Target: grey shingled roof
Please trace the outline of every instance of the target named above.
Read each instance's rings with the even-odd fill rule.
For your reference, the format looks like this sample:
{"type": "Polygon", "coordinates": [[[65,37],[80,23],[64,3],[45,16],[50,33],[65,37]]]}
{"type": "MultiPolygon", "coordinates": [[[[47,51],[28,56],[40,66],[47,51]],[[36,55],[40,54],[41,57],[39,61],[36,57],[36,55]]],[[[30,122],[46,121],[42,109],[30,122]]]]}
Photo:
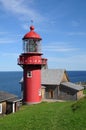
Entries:
{"type": "Polygon", "coordinates": [[[75,83],[67,82],[62,82],[61,85],[68,87],[75,90],[79,91],[84,89],[85,88],[79,85],[73,84],[75,83]]]}
{"type": "Polygon", "coordinates": [[[9,102],[15,102],[22,101],[22,99],[17,98],[19,97],[15,97],[7,100],[9,102]]]}
{"type": "MultiPolygon", "coordinates": [[[[59,85],[60,84],[63,77],[63,75],[65,71],[64,69],[42,69],[41,72],[41,84],[43,85],[47,84],[45,85],[59,85]]],[[[19,82],[20,83],[24,82],[23,81],[23,76],[19,82]]]]}
{"type": "Polygon", "coordinates": [[[11,99],[17,97],[16,95],[8,93],[9,92],[0,91],[0,102],[5,101],[9,99],[11,99]]]}
{"type": "Polygon", "coordinates": [[[41,84],[43,85],[47,84],[45,85],[59,85],[60,84],[64,74],[65,70],[61,69],[43,69],[42,71],[41,69],[42,80],[41,84]]]}

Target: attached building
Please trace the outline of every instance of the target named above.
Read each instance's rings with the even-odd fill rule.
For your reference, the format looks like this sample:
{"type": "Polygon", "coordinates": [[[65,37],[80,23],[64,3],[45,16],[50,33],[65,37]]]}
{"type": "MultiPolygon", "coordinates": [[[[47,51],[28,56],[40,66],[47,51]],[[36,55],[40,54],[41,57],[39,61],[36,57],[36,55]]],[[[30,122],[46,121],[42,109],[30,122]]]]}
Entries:
{"type": "Polygon", "coordinates": [[[20,100],[16,95],[8,93],[9,92],[0,91],[0,115],[6,114],[13,113],[19,110],[21,98],[20,100]]]}
{"type": "Polygon", "coordinates": [[[55,99],[60,100],[58,99],[63,100],[75,100],[80,99],[83,95],[83,89],[84,89],[83,87],[70,82],[66,71],[62,69],[43,69],[42,72],[42,96],[43,99],[55,99]]]}

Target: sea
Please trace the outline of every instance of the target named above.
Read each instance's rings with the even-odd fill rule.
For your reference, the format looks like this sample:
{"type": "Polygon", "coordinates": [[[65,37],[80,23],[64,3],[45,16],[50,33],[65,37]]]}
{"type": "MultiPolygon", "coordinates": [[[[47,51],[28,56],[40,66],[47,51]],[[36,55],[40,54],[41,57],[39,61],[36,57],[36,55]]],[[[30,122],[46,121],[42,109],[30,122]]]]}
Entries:
{"type": "MultiPolygon", "coordinates": [[[[0,91],[4,91],[17,95],[19,97],[21,97],[21,86],[19,82],[21,79],[23,75],[23,72],[16,71],[18,72],[12,71],[14,72],[0,72],[0,91]]],[[[67,71],[67,74],[69,78],[70,82],[76,83],[77,82],[86,82],[86,71],[67,71]]]]}

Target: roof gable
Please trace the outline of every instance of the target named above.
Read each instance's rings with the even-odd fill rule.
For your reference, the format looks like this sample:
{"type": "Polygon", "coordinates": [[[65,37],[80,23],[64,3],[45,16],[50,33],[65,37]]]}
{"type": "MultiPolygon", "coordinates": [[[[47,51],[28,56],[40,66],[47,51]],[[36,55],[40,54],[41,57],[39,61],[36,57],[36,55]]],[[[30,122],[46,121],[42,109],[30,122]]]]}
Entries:
{"type": "Polygon", "coordinates": [[[42,80],[41,84],[43,85],[47,84],[45,85],[59,85],[61,82],[62,81],[65,70],[61,69],[45,69],[41,70],[42,74],[41,72],[42,75],[41,78],[42,76],[42,80]]]}
{"type": "Polygon", "coordinates": [[[65,82],[69,81],[69,79],[68,75],[66,71],[64,71],[64,74],[61,82],[65,82]]]}

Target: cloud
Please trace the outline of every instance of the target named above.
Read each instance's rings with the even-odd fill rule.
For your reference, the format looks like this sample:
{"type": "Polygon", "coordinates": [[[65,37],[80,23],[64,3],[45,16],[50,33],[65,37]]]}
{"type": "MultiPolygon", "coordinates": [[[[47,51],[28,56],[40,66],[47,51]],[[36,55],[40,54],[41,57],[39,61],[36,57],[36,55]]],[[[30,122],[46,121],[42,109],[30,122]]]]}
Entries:
{"type": "Polygon", "coordinates": [[[0,36],[8,34],[8,32],[4,31],[0,31],[0,35],[2,35],[0,36]]]}
{"type": "Polygon", "coordinates": [[[20,40],[20,36],[22,39],[22,36],[17,34],[18,35],[12,34],[10,36],[10,32],[9,34],[5,36],[1,36],[0,34],[0,44],[10,44],[11,42],[11,44],[20,42],[21,38],[20,40]]]}
{"type": "Polygon", "coordinates": [[[4,39],[0,38],[0,44],[5,44],[12,43],[16,42],[12,39],[4,39]]]}
{"type": "Polygon", "coordinates": [[[77,48],[73,48],[63,47],[58,46],[60,47],[52,46],[45,46],[43,47],[44,51],[51,51],[58,52],[62,52],[75,51],[77,50],[77,48]]]}
{"type": "Polygon", "coordinates": [[[72,26],[74,27],[78,27],[80,24],[80,22],[76,21],[72,21],[72,26]]]}
{"type": "Polygon", "coordinates": [[[0,44],[7,44],[12,43],[16,43],[20,41],[23,35],[24,34],[16,34],[11,32],[1,31],[0,34],[0,44]]]}
{"type": "Polygon", "coordinates": [[[2,57],[6,57],[7,60],[9,56],[9,58],[13,58],[17,59],[19,55],[19,53],[9,52],[0,52],[0,54],[2,57]]]}
{"type": "Polygon", "coordinates": [[[29,28],[29,27],[28,23],[24,24],[21,26],[26,30],[30,29],[29,28]]]}
{"type": "Polygon", "coordinates": [[[10,53],[12,52],[0,52],[1,59],[0,70],[1,71],[14,71],[18,70],[16,71],[22,70],[21,67],[20,68],[17,64],[17,59],[19,54],[14,52],[10,53]]]}
{"type": "Polygon", "coordinates": [[[36,10],[32,8],[31,8],[34,3],[34,0],[24,1],[26,0],[0,0],[0,2],[6,11],[10,11],[10,13],[12,13],[18,16],[18,18],[24,21],[29,21],[27,20],[31,21],[29,20],[35,20],[35,22],[43,21],[44,19],[44,18],[41,14],[36,11],[38,10],[36,10]]]}
{"type": "Polygon", "coordinates": [[[79,64],[83,63],[82,64],[85,62],[86,64],[86,59],[85,61],[86,57],[85,59],[86,55],[86,54],[80,54],[76,55],[70,56],[68,54],[67,58],[66,56],[62,57],[64,56],[57,57],[59,56],[54,57],[56,56],[52,57],[54,56],[48,56],[48,59],[52,62],[61,62],[66,63],[64,62],[71,63],[75,63],[73,64],[78,63],[76,64],[81,63],[79,64]],[[65,57],[65,58],[64,59],[64,57],[65,57]]]}
{"type": "Polygon", "coordinates": [[[85,36],[86,34],[86,32],[67,32],[66,34],[70,36],[76,35],[81,36],[85,36]]]}
{"type": "Polygon", "coordinates": [[[86,70],[86,54],[80,54],[82,55],[77,55],[64,57],[60,57],[56,56],[58,57],[53,56],[55,57],[51,56],[47,57],[48,59],[49,67],[52,68],[64,68],[68,70],[86,70]]]}
{"type": "Polygon", "coordinates": [[[51,43],[45,46],[43,46],[43,50],[45,51],[58,52],[64,52],[75,51],[79,49],[77,48],[73,48],[75,47],[70,46],[70,43],[60,42],[53,42],[55,43],[51,43]]]}

